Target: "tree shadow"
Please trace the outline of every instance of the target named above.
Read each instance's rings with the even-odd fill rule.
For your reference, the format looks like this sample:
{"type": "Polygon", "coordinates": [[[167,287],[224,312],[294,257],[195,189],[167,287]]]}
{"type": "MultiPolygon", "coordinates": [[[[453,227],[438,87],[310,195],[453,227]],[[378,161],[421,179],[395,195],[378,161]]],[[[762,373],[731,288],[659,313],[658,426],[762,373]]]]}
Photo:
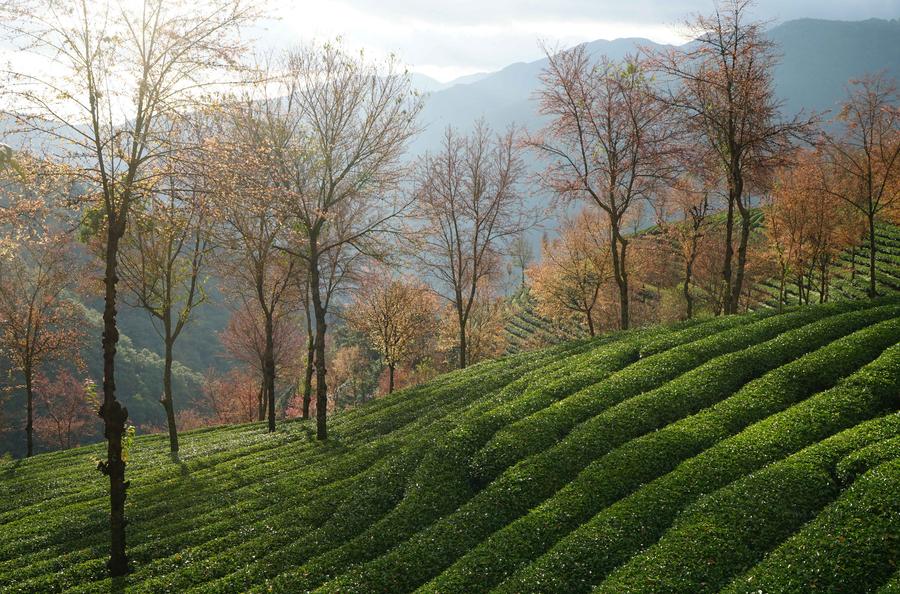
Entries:
{"type": "Polygon", "coordinates": [[[126,582],[126,578],[123,576],[118,576],[120,577],[111,578],[110,582],[110,586],[109,590],[110,594],[121,594],[125,592],[126,582]]]}
{"type": "Polygon", "coordinates": [[[17,458],[6,466],[2,473],[2,478],[5,480],[13,477],[17,469],[21,466],[22,462],[22,458],[17,458]]]}
{"type": "Polygon", "coordinates": [[[186,477],[190,475],[190,468],[185,462],[181,460],[178,452],[170,452],[170,458],[172,462],[178,464],[180,468],[180,472],[182,477],[186,477]]]}

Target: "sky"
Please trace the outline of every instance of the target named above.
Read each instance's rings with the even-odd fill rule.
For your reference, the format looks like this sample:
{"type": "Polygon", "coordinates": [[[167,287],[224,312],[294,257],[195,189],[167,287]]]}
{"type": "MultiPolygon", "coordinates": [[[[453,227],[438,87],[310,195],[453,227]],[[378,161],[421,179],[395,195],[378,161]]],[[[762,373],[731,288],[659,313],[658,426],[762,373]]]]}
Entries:
{"type": "MultiPolygon", "coordinates": [[[[348,47],[365,49],[371,56],[382,57],[393,52],[414,71],[444,82],[463,75],[494,71],[516,61],[532,61],[542,56],[539,40],[568,47],[587,40],[644,37],[660,43],[683,43],[677,26],[688,14],[711,11],[713,0],[274,0],[280,20],[267,22],[260,42],[265,46],[284,47],[302,42],[330,40],[340,36],[348,47]]],[[[754,13],[760,18],[777,22],[805,17],[847,20],[874,18],[900,18],[900,0],[758,0],[754,13]]]]}

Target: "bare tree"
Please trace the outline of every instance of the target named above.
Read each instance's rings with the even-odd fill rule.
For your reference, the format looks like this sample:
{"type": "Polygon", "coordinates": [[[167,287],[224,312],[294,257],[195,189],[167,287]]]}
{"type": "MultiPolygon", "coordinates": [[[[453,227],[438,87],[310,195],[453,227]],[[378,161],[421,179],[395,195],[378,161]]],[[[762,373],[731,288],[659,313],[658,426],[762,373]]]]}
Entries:
{"type": "Polygon", "coordinates": [[[96,386],[92,380],[79,380],[67,370],[59,372],[53,380],[43,374],[38,374],[35,378],[36,391],[43,413],[35,422],[39,435],[52,442],[61,449],[65,449],[77,446],[80,440],[88,436],[90,432],[88,428],[96,417],[95,412],[99,402],[96,392],[96,386]]]}
{"type": "Polygon", "coordinates": [[[456,315],[458,342],[458,366],[463,369],[468,363],[467,333],[472,309],[480,297],[479,292],[485,280],[497,274],[505,244],[530,225],[524,210],[524,194],[520,186],[524,178],[524,167],[513,128],[496,136],[484,122],[478,122],[471,136],[459,136],[451,127],[446,130],[441,150],[425,156],[419,167],[419,179],[416,191],[414,255],[422,267],[436,282],[436,291],[452,305],[456,315]]]}
{"type": "MultiPolygon", "coordinates": [[[[258,310],[262,321],[262,395],[267,407],[268,431],[275,432],[275,389],[277,378],[277,363],[275,359],[275,328],[278,320],[297,308],[298,298],[294,276],[296,260],[277,248],[277,243],[287,231],[287,223],[276,204],[266,192],[265,175],[252,157],[245,156],[249,147],[259,147],[255,139],[247,143],[239,143],[230,147],[227,156],[218,159],[218,165],[224,169],[217,179],[221,189],[216,194],[216,243],[219,247],[218,265],[223,277],[236,280],[226,286],[226,292],[243,307],[253,306],[258,310]]],[[[234,134],[241,130],[252,135],[254,119],[241,116],[230,129],[234,134]]],[[[249,148],[254,151],[262,148],[249,148]]]]}
{"type": "Polygon", "coordinates": [[[331,296],[350,274],[360,254],[383,259],[387,246],[386,238],[397,231],[393,223],[409,204],[395,193],[407,170],[401,158],[409,139],[417,132],[416,118],[423,104],[393,58],[384,63],[369,62],[362,56],[352,56],[335,44],[305,47],[287,56],[283,81],[288,99],[278,104],[269,103],[271,118],[285,132],[271,138],[267,171],[272,177],[283,212],[293,232],[280,247],[298,259],[308,278],[314,335],[317,438],[327,439],[327,367],[325,341],[331,296]]]}
{"type": "Polygon", "coordinates": [[[196,308],[205,301],[201,275],[211,248],[207,226],[207,214],[202,190],[193,185],[192,180],[182,178],[174,174],[159,180],[156,187],[136,206],[129,228],[120,245],[120,277],[134,304],[148,312],[164,345],[163,395],[160,401],[166,412],[171,452],[177,453],[179,449],[172,385],[173,352],[175,343],[196,308]]]}
{"type": "Polygon", "coordinates": [[[76,365],[81,363],[78,353],[82,336],[79,312],[64,294],[75,287],[79,278],[79,265],[72,253],[71,237],[64,230],[70,221],[59,207],[60,199],[70,191],[65,179],[60,183],[63,167],[26,156],[20,158],[15,170],[0,171],[0,201],[4,202],[0,221],[0,353],[12,364],[12,370],[21,375],[23,384],[8,387],[14,391],[24,386],[26,401],[26,454],[33,455],[34,411],[34,377],[47,363],[69,357],[76,365]]]}
{"type": "Polygon", "coordinates": [[[388,394],[394,391],[395,368],[409,359],[416,348],[421,348],[425,337],[435,329],[437,310],[433,295],[424,285],[408,280],[392,278],[389,271],[375,269],[362,282],[354,300],[344,314],[351,327],[364,335],[374,349],[381,355],[383,363],[389,369],[388,394]]]}
{"type": "Polygon", "coordinates": [[[764,22],[752,21],[749,16],[754,0],[722,0],[717,2],[713,15],[698,15],[685,24],[688,36],[695,41],[688,45],[650,53],[650,67],[674,84],[668,91],[659,93],[661,100],[680,114],[687,127],[700,139],[712,156],[717,172],[727,183],[727,211],[722,276],[727,296],[725,313],[736,313],[742,292],[751,226],[751,203],[748,190],[750,180],[761,171],[778,164],[784,154],[790,152],[793,139],[807,137],[815,120],[798,115],[791,119],[780,119],[782,103],[775,96],[772,73],[779,60],[775,46],[766,35],[764,22]],[[734,257],[734,240],[735,210],[741,219],[736,263],[734,257]]]}
{"type": "Polygon", "coordinates": [[[900,181],[900,95],[895,81],[887,79],[883,73],[851,81],[848,97],[837,117],[837,122],[843,125],[843,133],[837,135],[825,134],[823,148],[827,157],[825,181],[821,186],[824,192],[845,202],[862,214],[867,221],[869,248],[869,297],[877,297],[876,266],[878,245],[875,232],[875,222],[882,211],[889,210],[898,197],[895,189],[900,181]]]}
{"type": "Polygon", "coordinates": [[[573,313],[584,317],[590,337],[595,336],[597,323],[596,314],[602,302],[601,291],[609,286],[610,276],[609,242],[595,230],[604,223],[599,220],[603,214],[592,210],[581,212],[573,221],[564,220],[558,239],[542,241],[542,261],[530,270],[533,286],[533,292],[538,302],[538,312],[550,319],[563,321],[573,313]]]}
{"type": "Polygon", "coordinates": [[[296,354],[300,347],[302,334],[294,319],[294,312],[278,308],[270,326],[272,332],[271,337],[267,336],[267,328],[266,317],[253,297],[249,296],[243,301],[239,301],[233,312],[226,328],[220,335],[220,339],[229,355],[245,368],[254,370],[257,374],[259,382],[258,403],[258,417],[260,421],[266,419],[270,404],[269,395],[268,357],[271,356],[276,378],[281,377],[283,372],[290,371],[295,367],[296,354]]]}
{"type": "Polygon", "coordinates": [[[549,167],[543,175],[543,182],[563,200],[587,200],[606,214],[613,273],[619,292],[620,328],[629,327],[629,292],[627,254],[626,219],[640,199],[649,199],[662,181],[667,179],[675,168],[674,152],[677,129],[671,122],[668,108],[654,98],[644,66],[632,56],[617,64],[603,57],[596,63],[582,46],[553,54],[547,50],[548,64],[541,76],[543,87],[539,92],[540,112],[553,119],[541,136],[529,139],[528,144],[551,160],[549,167]]]}
{"type": "Polygon", "coordinates": [[[691,288],[693,281],[695,264],[703,241],[711,227],[710,215],[715,205],[715,184],[698,176],[688,175],[676,181],[669,191],[658,196],[654,203],[657,213],[658,225],[665,234],[676,246],[683,262],[682,283],[682,291],[686,306],[685,317],[690,320],[694,314],[694,296],[691,288]]]}
{"type": "Polygon", "coordinates": [[[26,131],[36,131],[56,141],[56,145],[78,168],[102,217],[104,241],[104,328],[102,340],[104,361],[103,400],[99,413],[104,422],[108,458],[98,466],[110,479],[111,576],[127,574],[124,506],[127,487],[122,449],[127,411],[115,397],[115,354],[119,335],[116,320],[119,245],[127,226],[131,207],[157,172],[153,163],[179,149],[170,136],[171,123],[193,109],[202,86],[215,78],[207,76],[211,71],[231,67],[242,46],[237,33],[241,25],[256,15],[245,0],[217,0],[199,3],[174,3],[163,0],[146,0],[138,4],[80,0],[14,0],[1,22],[19,48],[53,67],[47,72],[30,69],[11,72],[8,88],[15,96],[15,116],[26,131]]]}
{"type": "Polygon", "coordinates": [[[74,305],[64,297],[64,291],[73,286],[76,276],[71,245],[66,237],[45,229],[40,236],[18,237],[19,248],[0,262],[0,350],[22,376],[26,397],[26,456],[33,455],[34,410],[34,376],[48,362],[65,358],[79,362],[78,352],[83,338],[81,331],[82,322],[74,305]]]}
{"type": "Polygon", "coordinates": [[[515,238],[510,246],[510,255],[513,265],[520,271],[520,287],[525,287],[526,283],[526,271],[534,259],[534,252],[532,246],[524,232],[520,232],[515,238]]]}

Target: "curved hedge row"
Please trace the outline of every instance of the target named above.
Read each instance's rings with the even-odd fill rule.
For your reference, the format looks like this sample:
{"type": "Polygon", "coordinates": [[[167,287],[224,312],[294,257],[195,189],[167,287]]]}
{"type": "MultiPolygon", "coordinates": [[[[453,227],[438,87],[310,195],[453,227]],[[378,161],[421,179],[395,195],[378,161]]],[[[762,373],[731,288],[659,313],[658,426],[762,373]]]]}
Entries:
{"type": "MultiPolygon", "coordinates": [[[[659,542],[635,557],[614,573],[595,591],[609,593],[668,591],[714,592],[757,563],[773,548],[818,514],[820,510],[837,497],[845,486],[836,476],[836,466],[841,458],[863,447],[900,434],[900,415],[891,415],[882,419],[855,427],[760,470],[700,499],[683,511],[672,527],[659,542]]],[[[878,539],[877,533],[892,526],[890,522],[882,524],[881,514],[873,513],[867,516],[880,525],[878,530],[864,532],[878,539]]]]}
{"type": "Polygon", "coordinates": [[[103,456],[102,444],[15,462],[0,461],[0,592],[284,592],[423,591],[435,592],[628,590],[678,588],[694,591],[724,586],[738,592],[757,579],[769,590],[803,590],[817,574],[826,589],[868,571],[866,587],[892,589],[897,551],[889,547],[870,554],[886,537],[877,530],[895,510],[883,502],[894,483],[900,440],[898,409],[900,388],[900,300],[888,299],[792,309],[780,316],[770,311],[628,331],[483,363],[335,416],[329,443],[317,443],[310,422],[286,422],[272,435],[257,423],[185,433],[181,458],[169,457],[165,435],[137,437],[131,452],[128,545],[134,571],[119,581],[106,578],[106,492],[91,456],[103,456]],[[814,567],[792,583],[787,566],[801,561],[814,567]],[[755,495],[754,489],[780,490],[791,503],[755,495]],[[823,541],[836,529],[848,537],[838,544],[823,541]],[[828,551],[826,562],[810,556],[816,547],[828,551]],[[732,540],[751,542],[722,550],[732,540]],[[703,563],[713,553],[717,562],[712,568],[703,563]]]}
{"type": "Polygon", "coordinates": [[[900,383],[900,344],[887,350],[874,361],[837,386],[767,418],[681,464],[673,471],[606,508],[562,540],[548,552],[501,584],[499,592],[584,591],[599,583],[612,571],[646,546],[660,538],[680,511],[703,494],[722,487],[761,467],[897,406],[897,387],[900,383]]]}
{"type": "MultiPolygon", "coordinates": [[[[739,432],[752,423],[776,413],[816,392],[829,387],[837,381],[873,359],[900,338],[900,321],[892,319],[858,331],[787,364],[746,385],[732,396],[708,409],[623,445],[593,463],[555,496],[482,542],[427,586],[427,590],[438,592],[472,592],[485,591],[540,554],[580,524],[588,520],[603,506],[608,505],[642,485],[668,472],[680,462],[739,432]]],[[[825,320],[829,325],[849,332],[878,318],[859,312],[825,320]]],[[[811,335],[816,331],[810,326],[807,331],[811,335]]]]}
{"type": "Polygon", "coordinates": [[[900,555],[900,458],[894,458],[870,470],[856,480],[842,496],[805,527],[782,544],[762,562],[734,581],[723,591],[733,593],[764,590],[791,593],[847,591],[849,584],[857,592],[873,591],[887,581],[879,592],[896,591],[899,584],[896,575],[891,580],[891,573],[900,555]]]}
{"type": "MultiPolygon", "coordinates": [[[[293,429],[299,426],[302,433],[310,433],[298,423],[284,424],[276,435],[267,437],[258,424],[248,447],[224,447],[221,439],[217,442],[219,451],[203,457],[196,466],[161,464],[157,472],[145,472],[144,466],[150,464],[151,457],[141,458],[135,452],[135,465],[129,501],[138,503],[128,517],[133,525],[153,521],[169,526],[166,535],[153,530],[139,532],[140,541],[130,540],[138,560],[142,553],[141,539],[151,541],[146,556],[163,562],[168,555],[178,564],[185,564],[186,558],[180,550],[195,543],[204,543],[208,536],[207,527],[214,524],[233,526],[253,513],[263,514],[277,499],[276,495],[305,478],[282,464],[284,460],[307,453],[307,479],[324,486],[359,471],[379,458],[385,450],[380,440],[363,442],[363,447],[348,457],[335,459],[336,464],[318,467],[315,459],[327,459],[340,449],[341,433],[359,422],[351,416],[346,423],[339,415],[335,420],[337,439],[327,445],[317,444],[312,437],[298,441],[293,429]],[[167,481],[158,481],[160,472],[176,477],[183,475],[190,477],[189,484],[181,477],[183,492],[173,491],[167,481]],[[284,487],[261,489],[262,480],[270,480],[284,474],[284,487]],[[165,524],[172,515],[178,519],[173,523],[165,524]],[[183,506],[185,498],[196,505],[183,506]]],[[[29,570],[40,570],[42,559],[50,569],[55,566],[66,568],[60,572],[45,572],[42,581],[31,584],[43,591],[59,589],[89,578],[103,580],[104,573],[98,544],[104,542],[102,510],[103,499],[102,483],[95,480],[89,483],[93,496],[77,506],[65,506],[56,517],[44,521],[43,529],[24,541],[20,538],[9,548],[10,566],[20,565],[21,554],[31,548],[35,550],[29,570]],[[96,529],[84,531],[83,526],[94,524],[96,529]],[[65,526],[73,526],[70,534],[62,531],[65,526]]],[[[421,389],[422,397],[406,406],[411,410],[422,409],[422,400],[437,400],[440,404],[409,420],[392,413],[397,398],[388,399],[376,413],[367,414],[368,425],[387,414],[396,429],[384,439],[409,444],[404,433],[419,434],[424,426],[457,410],[459,403],[485,396],[485,390],[496,384],[503,386],[515,375],[566,356],[588,344],[558,346],[544,352],[512,357],[507,367],[498,361],[449,375],[421,389]]],[[[34,532],[27,517],[18,524],[22,530],[34,532]]],[[[4,533],[15,535],[15,525],[6,525],[4,533]]],[[[163,460],[167,455],[162,447],[156,456],[163,460]]],[[[12,571],[11,580],[20,577],[20,571],[12,571]]],[[[184,442],[195,445],[198,441],[192,438],[184,442]]],[[[39,481],[42,473],[38,472],[32,480],[39,481]]],[[[108,588],[106,580],[97,583],[108,588]]],[[[0,574],[0,586],[6,577],[0,574]]]]}
{"type": "MultiPolygon", "coordinates": [[[[719,331],[698,340],[672,346],[669,350],[645,357],[607,380],[511,425],[493,437],[478,453],[472,461],[472,479],[480,483],[487,482],[517,461],[548,448],[567,434],[577,425],[600,413],[610,401],[618,401],[654,388],[700,365],[716,356],[745,348],[758,342],[768,340],[781,333],[834,312],[858,309],[860,305],[855,303],[828,306],[814,310],[802,308],[774,317],[767,317],[752,323],[739,317],[726,318],[719,322],[710,322],[711,328],[719,331]]],[[[683,332],[693,338],[692,329],[683,332]]]]}
{"type": "MultiPolygon", "coordinates": [[[[829,342],[843,335],[850,329],[900,314],[900,307],[887,306],[858,314],[848,314],[848,321],[824,319],[807,332],[805,328],[784,333],[771,341],[716,359],[654,390],[629,399],[626,390],[610,391],[606,399],[611,408],[586,424],[558,446],[548,449],[494,481],[470,502],[380,558],[328,585],[329,589],[343,592],[385,588],[393,591],[409,589],[430,578],[493,531],[507,524],[559,489],[595,458],[619,445],[725,397],[747,380],[797,356],[817,344],[829,342]]],[[[751,338],[772,331],[770,323],[758,328],[750,324],[713,337],[721,343],[732,344],[730,334],[736,332],[751,338]]],[[[704,340],[705,353],[716,352],[716,342],[704,340]]],[[[803,322],[783,317],[781,329],[803,322]]],[[[648,358],[616,375],[644,365],[648,358]]],[[[654,368],[667,367],[664,362],[655,361],[654,368]]],[[[664,353],[675,355],[678,349],[664,353]]]]}
{"type": "Polygon", "coordinates": [[[410,486],[402,502],[390,513],[354,539],[305,563],[294,571],[277,576],[269,586],[276,591],[283,588],[287,591],[312,588],[354,562],[375,557],[411,536],[470,497],[474,491],[467,479],[466,469],[472,455],[496,430],[521,417],[565,396],[572,391],[594,382],[637,359],[641,343],[662,333],[656,329],[648,331],[640,330],[614,336],[617,340],[603,340],[595,350],[573,359],[573,365],[560,367],[551,373],[539,371],[523,377],[509,385],[490,401],[494,406],[489,410],[469,409],[452,430],[429,444],[426,458],[410,479],[410,486]]]}

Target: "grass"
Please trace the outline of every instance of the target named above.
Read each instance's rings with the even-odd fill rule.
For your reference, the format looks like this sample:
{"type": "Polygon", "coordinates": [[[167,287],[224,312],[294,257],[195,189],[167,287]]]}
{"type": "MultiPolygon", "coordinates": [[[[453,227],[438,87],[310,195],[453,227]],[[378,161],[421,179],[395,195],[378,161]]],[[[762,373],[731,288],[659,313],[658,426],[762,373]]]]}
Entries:
{"type": "Polygon", "coordinates": [[[873,302],[854,301],[696,321],[611,334],[483,363],[333,417],[330,442],[317,443],[310,423],[287,421],[271,436],[259,423],[186,432],[180,458],[170,458],[164,435],[138,436],[129,455],[128,544],[134,571],[124,578],[110,581],[104,570],[107,541],[104,484],[92,460],[103,455],[100,445],[0,463],[0,592],[410,592],[504,592],[785,591],[863,591],[897,591],[900,464],[900,298],[890,297],[873,302]]]}

